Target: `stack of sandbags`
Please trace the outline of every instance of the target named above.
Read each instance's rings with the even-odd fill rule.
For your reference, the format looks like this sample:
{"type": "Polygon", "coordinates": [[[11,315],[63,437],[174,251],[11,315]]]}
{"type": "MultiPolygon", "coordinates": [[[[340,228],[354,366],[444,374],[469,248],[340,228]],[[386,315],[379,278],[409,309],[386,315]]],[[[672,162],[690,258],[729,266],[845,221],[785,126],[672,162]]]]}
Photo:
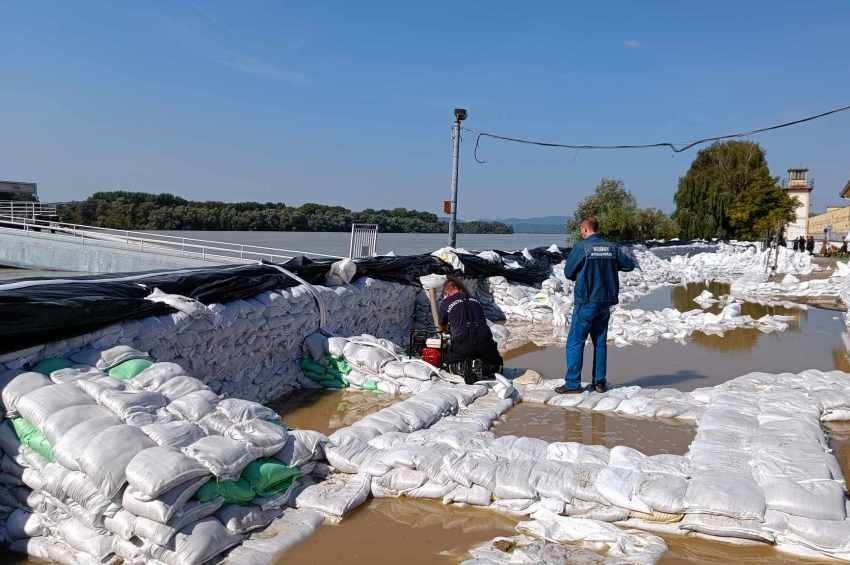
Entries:
{"type": "MultiPolygon", "coordinates": [[[[149,355],[126,346],[117,346],[102,352],[94,365],[79,365],[52,371],[49,377],[39,372],[23,372],[11,378],[1,391],[6,416],[13,421],[0,424],[0,448],[3,452],[3,471],[24,485],[4,501],[18,500],[7,522],[7,540],[12,548],[37,557],[71,563],[102,563],[120,559],[130,562],[161,562],[173,565],[206,562],[226,552],[252,531],[263,528],[280,516],[301,476],[311,472],[323,457],[324,436],[313,432],[286,429],[275,412],[254,402],[237,399],[222,399],[200,381],[184,374],[183,368],[173,363],[156,363],[149,355]]],[[[58,360],[34,368],[42,369],[58,360]]]]}
{"type": "MultiPolygon", "coordinates": [[[[157,360],[174,362],[200,378],[216,393],[259,401],[274,399],[300,386],[297,380],[300,373],[301,349],[304,338],[319,329],[320,317],[316,300],[308,288],[303,286],[264,292],[254,297],[208,306],[211,316],[194,318],[184,312],[127,321],[83,335],[0,356],[0,373],[6,370],[19,370],[44,358],[63,357],[86,364],[101,351],[120,343],[148,352],[157,360]]],[[[344,335],[367,333],[405,343],[411,327],[417,288],[362,277],[351,284],[332,288],[314,287],[327,311],[327,330],[344,335]]]]}

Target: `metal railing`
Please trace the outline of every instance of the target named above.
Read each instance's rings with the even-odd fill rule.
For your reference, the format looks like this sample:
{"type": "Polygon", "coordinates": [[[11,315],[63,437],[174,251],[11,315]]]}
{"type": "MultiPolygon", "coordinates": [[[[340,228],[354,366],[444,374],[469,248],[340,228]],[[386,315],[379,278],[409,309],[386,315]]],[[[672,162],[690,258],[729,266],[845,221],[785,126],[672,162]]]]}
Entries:
{"type": "Polygon", "coordinates": [[[58,214],[56,205],[37,202],[23,201],[0,201],[0,216],[14,218],[27,218],[35,220],[44,217],[54,217],[58,214]]]}
{"type": "Polygon", "coordinates": [[[266,260],[274,262],[282,262],[297,256],[340,259],[340,256],[296,250],[275,248],[144,232],[106,228],[23,217],[0,211],[0,228],[15,228],[23,231],[27,235],[52,237],[57,235],[64,240],[69,237],[81,245],[102,245],[155,254],[177,256],[215,263],[250,263],[266,260]]]}
{"type": "Polygon", "coordinates": [[[354,259],[366,257],[373,257],[376,253],[378,228],[378,224],[352,224],[349,252],[349,258],[354,259]]]}

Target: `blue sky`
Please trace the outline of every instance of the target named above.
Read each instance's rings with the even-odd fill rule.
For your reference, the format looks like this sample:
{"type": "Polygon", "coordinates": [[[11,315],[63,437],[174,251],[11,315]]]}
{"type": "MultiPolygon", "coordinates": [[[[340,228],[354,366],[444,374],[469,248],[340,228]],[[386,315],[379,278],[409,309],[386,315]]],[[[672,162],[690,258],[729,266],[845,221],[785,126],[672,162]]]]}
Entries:
{"type": "MultiPolygon", "coordinates": [[[[456,105],[469,108],[468,128],[570,143],[682,142],[698,137],[758,127],[850,104],[850,1],[824,0],[817,3],[772,0],[737,2],[494,2],[2,2],[3,36],[0,52],[0,178],[38,181],[43,200],[81,199],[96,190],[113,188],[177,194],[195,199],[336,203],[353,208],[406,206],[435,211],[449,192],[451,111],[456,105]]],[[[568,214],[603,176],[622,179],[642,205],[672,210],[674,188],[696,153],[672,155],[668,150],[593,153],[533,148],[482,140],[483,166],[472,160],[472,137],[465,137],[462,149],[460,214],[466,218],[568,214]]],[[[850,177],[850,111],[827,120],[758,137],[775,176],[800,163],[814,170],[816,209],[839,200],[837,192],[850,177]]]]}

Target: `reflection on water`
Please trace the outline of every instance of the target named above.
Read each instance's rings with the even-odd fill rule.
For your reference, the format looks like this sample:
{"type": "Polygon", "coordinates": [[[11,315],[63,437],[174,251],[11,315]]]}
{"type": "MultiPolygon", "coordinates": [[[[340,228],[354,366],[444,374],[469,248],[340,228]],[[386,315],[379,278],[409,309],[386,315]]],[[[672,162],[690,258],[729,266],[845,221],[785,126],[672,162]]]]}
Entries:
{"type": "Polygon", "coordinates": [[[328,435],[339,428],[347,426],[404,398],[376,392],[347,389],[341,390],[312,390],[297,391],[281,399],[267,404],[277,412],[287,424],[294,428],[315,430],[328,435]]]}
{"type": "Polygon", "coordinates": [[[512,435],[533,437],[551,442],[568,441],[611,447],[622,445],[634,448],[648,455],[665,453],[684,454],[696,433],[692,425],[672,420],[630,418],[602,413],[574,410],[529,403],[520,403],[509,411],[502,422],[496,424],[493,429],[496,436],[512,435]]]}

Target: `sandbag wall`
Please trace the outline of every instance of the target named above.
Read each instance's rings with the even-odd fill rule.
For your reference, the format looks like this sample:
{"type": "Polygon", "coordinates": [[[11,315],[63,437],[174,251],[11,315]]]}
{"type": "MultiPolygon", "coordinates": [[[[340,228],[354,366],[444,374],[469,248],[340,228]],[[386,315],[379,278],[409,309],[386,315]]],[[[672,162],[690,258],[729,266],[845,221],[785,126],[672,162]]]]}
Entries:
{"type": "MultiPolygon", "coordinates": [[[[304,338],[319,329],[319,310],[313,296],[304,285],[291,288],[264,292],[253,297],[209,306],[213,314],[210,318],[193,318],[182,312],[121,322],[85,335],[65,339],[0,356],[0,374],[20,371],[46,358],[66,357],[80,363],[90,364],[99,351],[117,344],[128,345],[151,354],[155,359],[178,363],[190,374],[198,375],[215,393],[263,402],[278,397],[300,386],[303,378],[300,363],[304,338]]],[[[390,339],[397,343],[405,343],[413,320],[414,305],[419,288],[364,277],[349,285],[334,287],[315,287],[327,311],[326,330],[343,335],[367,334],[390,339]]]]}

